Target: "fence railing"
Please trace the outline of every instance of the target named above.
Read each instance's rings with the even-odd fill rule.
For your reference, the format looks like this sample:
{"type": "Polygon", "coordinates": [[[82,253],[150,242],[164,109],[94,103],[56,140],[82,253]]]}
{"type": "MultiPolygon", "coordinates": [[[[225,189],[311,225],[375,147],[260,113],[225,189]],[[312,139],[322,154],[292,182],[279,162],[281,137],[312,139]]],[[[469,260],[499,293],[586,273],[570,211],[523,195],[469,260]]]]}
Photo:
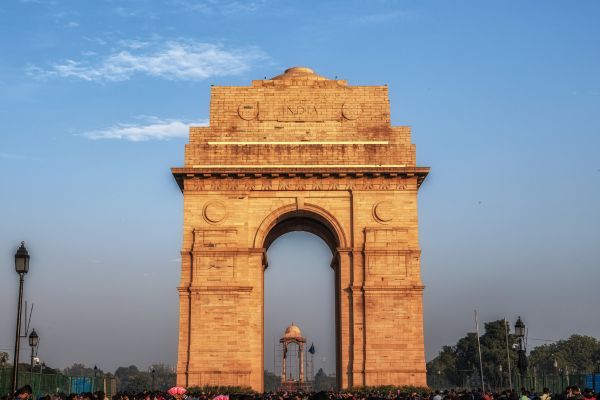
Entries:
{"type": "MultiPolygon", "coordinates": [[[[548,375],[527,375],[524,380],[519,374],[512,375],[512,388],[518,390],[523,387],[531,391],[540,392],[545,388],[549,389],[551,393],[555,393],[564,392],[568,386],[576,385],[583,389],[588,388],[594,389],[595,393],[600,392],[600,373],[594,373],[572,374],[548,375]]],[[[473,389],[481,387],[479,375],[474,374],[464,378],[462,383],[457,385],[451,382],[443,374],[427,374],[427,380],[428,386],[433,389],[447,389],[454,388],[473,389]]],[[[490,389],[494,391],[498,391],[506,389],[510,389],[508,376],[504,376],[503,379],[486,379],[484,375],[486,389],[490,389]]]]}
{"type": "MultiPolygon", "coordinates": [[[[107,377],[68,376],[60,373],[47,373],[39,372],[19,371],[18,378],[18,383],[19,387],[27,384],[32,387],[34,398],[47,394],[58,393],[77,393],[101,391],[105,392],[107,396],[111,397],[117,391],[115,378],[107,377]]],[[[7,394],[11,391],[12,381],[12,367],[0,368],[0,396],[7,394]]]]}

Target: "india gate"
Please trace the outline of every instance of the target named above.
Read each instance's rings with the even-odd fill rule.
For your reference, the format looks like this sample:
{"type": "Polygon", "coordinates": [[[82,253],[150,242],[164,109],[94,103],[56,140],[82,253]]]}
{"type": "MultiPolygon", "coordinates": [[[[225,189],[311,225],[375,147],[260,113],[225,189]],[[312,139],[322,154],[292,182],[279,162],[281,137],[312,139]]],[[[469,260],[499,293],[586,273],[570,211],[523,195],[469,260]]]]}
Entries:
{"type": "Polygon", "coordinates": [[[321,237],[331,249],[335,283],[336,374],[339,388],[369,385],[426,385],[422,306],[423,285],[420,274],[420,250],[418,239],[417,193],[429,169],[416,166],[416,148],[411,142],[410,126],[391,126],[388,86],[352,86],[344,80],[326,78],[305,67],[294,67],[271,79],[255,80],[248,86],[211,86],[210,123],[205,127],[191,127],[183,167],[171,169],[183,195],[184,209],[181,278],[179,288],[180,306],[177,384],[182,386],[207,385],[247,386],[263,391],[264,348],[264,272],[268,265],[266,251],[276,238],[290,231],[306,231],[321,237]]]}

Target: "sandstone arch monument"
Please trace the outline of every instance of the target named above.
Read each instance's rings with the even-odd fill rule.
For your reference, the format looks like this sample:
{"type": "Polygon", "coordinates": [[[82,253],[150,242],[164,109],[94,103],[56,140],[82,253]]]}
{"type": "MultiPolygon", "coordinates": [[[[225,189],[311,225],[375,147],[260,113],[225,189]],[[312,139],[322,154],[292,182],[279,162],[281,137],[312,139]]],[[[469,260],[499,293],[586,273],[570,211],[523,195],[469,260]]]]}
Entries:
{"type": "Polygon", "coordinates": [[[417,192],[430,169],[416,166],[416,152],[409,126],[391,127],[388,86],[351,86],[345,80],[327,79],[304,67],[294,67],[271,79],[256,80],[249,86],[231,87],[211,86],[210,126],[190,128],[189,144],[185,145],[185,166],[171,170],[183,193],[184,209],[181,279],[179,287],[180,313],[177,383],[184,386],[203,385],[250,386],[259,391],[263,391],[264,270],[267,266],[266,249],[279,236],[292,230],[304,230],[320,236],[332,249],[335,286],[337,381],[341,388],[366,385],[426,385],[422,308],[423,287],[420,275],[420,251],[418,240],[417,192]]]}

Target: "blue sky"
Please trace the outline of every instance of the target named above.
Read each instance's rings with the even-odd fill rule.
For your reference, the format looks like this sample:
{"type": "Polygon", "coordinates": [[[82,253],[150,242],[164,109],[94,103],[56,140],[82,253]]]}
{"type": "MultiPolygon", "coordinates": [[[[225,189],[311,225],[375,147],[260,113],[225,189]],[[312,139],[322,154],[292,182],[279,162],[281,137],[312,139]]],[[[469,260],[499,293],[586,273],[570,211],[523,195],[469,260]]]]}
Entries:
{"type": "MultiPolygon", "coordinates": [[[[433,167],[419,195],[427,357],[473,328],[473,309],[478,307],[483,319],[523,316],[534,339],[559,339],[577,332],[600,337],[600,323],[593,308],[600,279],[600,31],[598,2],[518,1],[271,1],[147,0],[114,1],[4,0],[0,6],[0,266],[0,317],[0,352],[12,349],[16,278],[11,261],[19,241],[26,240],[33,258],[26,284],[26,299],[35,302],[34,325],[42,338],[39,356],[60,368],[79,361],[113,371],[119,365],[176,362],[178,256],[181,236],[182,198],[168,168],[182,165],[188,125],[207,122],[210,85],[248,85],[252,79],[275,76],[289,66],[307,65],[323,76],[345,78],[352,84],[389,84],[393,125],[412,125],[419,164],[433,167]]],[[[328,265],[322,242],[307,234],[290,234],[271,247],[272,271],[267,271],[267,338],[285,328],[287,308],[270,300],[277,284],[290,283],[296,265],[328,265]]],[[[332,283],[329,269],[307,268],[298,290],[313,302],[304,308],[321,312],[313,321],[299,309],[296,322],[320,345],[320,364],[333,371],[331,329],[328,325],[330,294],[311,285],[332,283]]]]}

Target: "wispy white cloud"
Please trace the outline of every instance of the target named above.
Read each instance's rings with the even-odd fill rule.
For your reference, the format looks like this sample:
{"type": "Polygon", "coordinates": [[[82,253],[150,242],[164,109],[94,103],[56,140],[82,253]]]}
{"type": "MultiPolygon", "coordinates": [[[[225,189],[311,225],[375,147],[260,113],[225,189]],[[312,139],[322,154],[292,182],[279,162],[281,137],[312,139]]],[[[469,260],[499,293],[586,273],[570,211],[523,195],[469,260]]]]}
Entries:
{"type": "Polygon", "coordinates": [[[42,160],[38,157],[26,155],[9,153],[0,153],[0,159],[8,160],[29,161],[39,161],[42,160]]]}
{"type": "Polygon", "coordinates": [[[380,24],[392,21],[399,19],[413,19],[417,16],[415,13],[407,11],[389,11],[391,12],[368,14],[355,17],[356,22],[364,24],[380,24]]]}
{"type": "Polygon", "coordinates": [[[120,41],[119,46],[107,55],[93,59],[86,58],[82,60],[68,59],[45,68],[34,65],[28,65],[27,70],[30,75],[40,78],[60,77],[65,78],[75,78],[88,81],[109,82],[125,81],[136,75],[143,75],[162,78],[170,80],[188,80],[195,81],[215,77],[240,74],[246,71],[256,62],[265,60],[269,57],[256,47],[228,49],[221,45],[187,40],[160,42],[147,42],[136,40],[120,41]]]}
{"type": "Polygon", "coordinates": [[[109,139],[124,140],[138,142],[153,140],[167,140],[177,138],[187,138],[189,134],[189,130],[190,126],[207,126],[209,121],[205,120],[190,121],[174,119],[163,119],[151,116],[142,116],[142,123],[118,123],[106,129],[85,132],[80,135],[93,140],[109,139]]]}
{"type": "Polygon", "coordinates": [[[107,40],[97,37],[93,37],[83,36],[82,39],[97,45],[104,46],[108,44],[107,40]]]}
{"type": "Polygon", "coordinates": [[[151,42],[134,39],[129,39],[125,40],[120,40],[119,43],[123,48],[133,49],[135,50],[149,47],[151,44],[151,42]]]}
{"type": "Polygon", "coordinates": [[[228,15],[238,13],[253,12],[262,7],[265,2],[265,0],[194,0],[170,0],[170,4],[185,11],[199,12],[200,13],[209,15],[220,14],[228,15]]]}

